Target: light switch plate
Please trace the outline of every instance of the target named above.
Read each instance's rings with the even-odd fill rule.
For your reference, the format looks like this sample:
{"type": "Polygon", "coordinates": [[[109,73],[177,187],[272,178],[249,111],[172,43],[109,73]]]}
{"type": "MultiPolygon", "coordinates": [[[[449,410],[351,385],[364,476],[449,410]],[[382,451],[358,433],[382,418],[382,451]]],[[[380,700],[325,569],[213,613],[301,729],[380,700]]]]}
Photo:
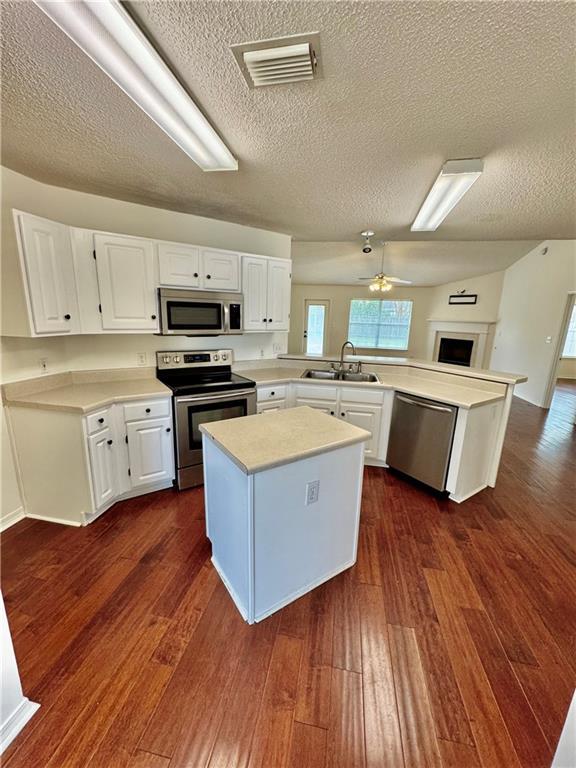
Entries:
{"type": "Polygon", "coordinates": [[[319,497],[319,480],[315,480],[307,483],[306,488],[306,506],[317,502],[319,497]]]}

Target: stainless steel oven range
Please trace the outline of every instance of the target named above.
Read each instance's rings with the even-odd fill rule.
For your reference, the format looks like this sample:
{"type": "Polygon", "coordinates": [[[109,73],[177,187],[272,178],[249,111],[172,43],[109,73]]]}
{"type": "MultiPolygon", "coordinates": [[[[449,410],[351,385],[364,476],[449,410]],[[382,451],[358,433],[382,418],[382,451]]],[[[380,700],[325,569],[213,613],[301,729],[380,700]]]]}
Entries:
{"type": "Polygon", "coordinates": [[[157,353],[157,378],[173,390],[175,448],[178,488],[183,489],[203,484],[202,437],[199,428],[202,423],[244,416],[256,413],[256,389],[255,382],[231,372],[232,350],[225,349],[204,351],[166,351],[157,353]]]}

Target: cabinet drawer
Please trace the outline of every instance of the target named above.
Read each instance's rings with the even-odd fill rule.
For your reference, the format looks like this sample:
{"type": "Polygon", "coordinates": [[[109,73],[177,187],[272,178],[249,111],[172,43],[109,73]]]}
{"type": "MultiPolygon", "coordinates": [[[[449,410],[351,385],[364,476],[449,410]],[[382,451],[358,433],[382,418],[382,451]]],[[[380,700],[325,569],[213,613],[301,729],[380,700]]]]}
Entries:
{"type": "Polygon", "coordinates": [[[259,388],[257,390],[257,398],[258,402],[273,400],[286,399],[286,385],[280,385],[278,386],[270,386],[259,388]]]}
{"type": "Polygon", "coordinates": [[[276,412],[286,408],[286,400],[274,400],[266,404],[258,404],[257,409],[257,413],[263,414],[276,412]]]}
{"type": "Polygon", "coordinates": [[[379,390],[371,389],[368,387],[342,387],[341,392],[341,403],[363,403],[381,405],[383,401],[384,390],[379,390]]]}
{"type": "Polygon", "coordinates": [[[124,406],[124,415],[125,421],[131,421],[162,417],[170,415],[170,402],[167,398],[161,400],[145,401],[132,403],[124,406]]]}
{"type": "Polygon", "coordinates": [[[330,400],[335,402],[337,398],[338,387],[306,384],[296,384],[296,398],[312,399],[317,400],[330,400]]]}
{"type": "Polygon", "coordinates": [[[112,419],[111,418],[111,409],[108,408],[91,414],[86,417],[88,435],[96,434],[95,433],[111,426],[112,419]]]}

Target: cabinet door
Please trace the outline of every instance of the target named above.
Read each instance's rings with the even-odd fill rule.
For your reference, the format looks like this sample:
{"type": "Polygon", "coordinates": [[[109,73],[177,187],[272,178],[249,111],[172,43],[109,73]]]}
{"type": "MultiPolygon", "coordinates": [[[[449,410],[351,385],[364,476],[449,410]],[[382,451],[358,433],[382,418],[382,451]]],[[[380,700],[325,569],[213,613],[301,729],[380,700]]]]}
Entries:
{"type": "Polygon", "coordinates": [[[268,260],[263,258],[244,256],[242,263],[242,286],[244,299],[243,314],[243,326],[245,331],[261,331],[267,329],[267,302],[268,280],[268,260]]]}
{"type": "Polygon", "coordinates": [[[278,400],[272,402],[260,404],[257,405],[257,413],[266,413],[275,412],[286,408],[286,400],[278,400]]]}
{"type": "Polygon", "coordinates": [[[94,238],[103,327],[106,330],[143,330],[158,331],[155,248],[153,241],[129,237],[96,234],[94,238]]]}
{"type": "Polygon", "coordinates": [[[202,264],[201,277],[201,287],[208,290],[221,290],[240,291],[240,257],[237,253],[212,249],[202,249],[201,260],[202,264]]]}
{"type": "Polygon", "coordinates": [[[267,316],[267,329],[274,331],[289,331],[291,284],[291,260],[270,259],[268,263],[267,316]]]}
{"type": "Polygon", "coordinates": [[[113,500],[117,494],[116,461],[116,446],[112,438],[111,428],[106,428],[88,438],[89,451],[95,508],[98,510],[113,500]]]}
{"type": "Polygon", "coordinates": [[[69,231],[66,225],[27,214],[18,214],[23,257],[27,278],[34,331],[39,334],[79,333],[79,321],[75,279],[69,231]]]}
{"type": "Polygon", "coordinates": [[[128,440],[128,447],[131,482],[133,488],[165,481],[172,479],[174,475],[174,458],[173,454],[172,421],[170,417],[156,419],[149,419],[144,421],[128,423],[126,427],[128,440]]]}
{"type": "Polygon", "coordinates": [[[307,406],[321,411],[330,415],[335,416],[337,412],[337,406],[336,402],[321,400],[317,400],[302,398],[297,398],[295,405],[295,407],[302,406],[307,406]]]}
{"type": "Polygon", "coordinates": [[[340,406],[339,416],[348,422],[368,431],[372,434],[372,438],[365,443],[365,455],[376,458],[378,454],[379,439],[382,416],[382,408],[379,406],[357,405],[342,402],[340,406]]]}
{"type": "Polygon", "coordinates": [[[159,242],[158,247],[160,285],[164,286],[187,287],[198,287],[200,283],[200,249],[194,246],[183,244],[159,242]]]}

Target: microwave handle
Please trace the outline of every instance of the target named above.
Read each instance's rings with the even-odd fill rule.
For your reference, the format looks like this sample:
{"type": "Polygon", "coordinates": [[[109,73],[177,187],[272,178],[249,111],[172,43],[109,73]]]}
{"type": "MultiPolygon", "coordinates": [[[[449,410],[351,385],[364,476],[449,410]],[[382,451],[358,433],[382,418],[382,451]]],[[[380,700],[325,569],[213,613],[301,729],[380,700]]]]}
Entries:
{"type": "Polygon", "coordinates": [[[224,324],[224,333],[230,333],[230,319],[229,304],[226,300],[224,303],[223,301],[224,324]]]}

